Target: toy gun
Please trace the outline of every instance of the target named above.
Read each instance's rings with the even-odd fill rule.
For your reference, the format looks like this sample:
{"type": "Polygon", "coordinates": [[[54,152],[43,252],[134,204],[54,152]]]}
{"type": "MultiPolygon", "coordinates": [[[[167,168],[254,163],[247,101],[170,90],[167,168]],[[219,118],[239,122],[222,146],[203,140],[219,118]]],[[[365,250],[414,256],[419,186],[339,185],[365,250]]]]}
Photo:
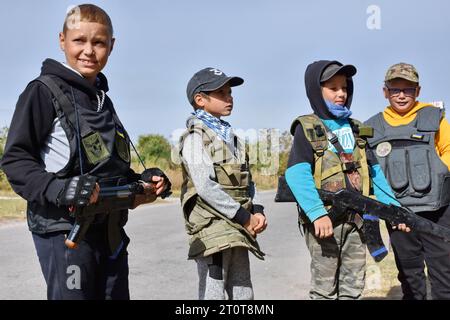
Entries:
{"type": "Polygon", "coordinates": [[[392,225],[404,224],[417,232],[423,233],[435,236],[447,242],[450,242],[450,229],[437,224],[427,219],[420,217],[410,210],[404,207],[399,207],[392,204],[388,205],[374,199],[362,195],[356,192],[345,189],[342,189],[336,192],[332,192],[318,189],[318,193],[324,204],[332,206],[328,213],[332,219],[337,216],[348,213],[349,210],[357,212],[363,212],[380,218],[388,222],[392,225]]]}
{"type": "MultiPolygon", "coordinates": [[[[377,263],[387,255],[387,249],[383,242],[380,232],[378,218],[388,221],[392,225],[397,225],[402,222],[415,231],[429,233],[448,241],[450,234],[450,230],[418,216],[411,211],[403,207],[399,207],[392,205],[387,205],[371,198],[363,196],[359,193],[345,189],[334,192],[317,189],[320,197],[324,204],[332,206],[328,213],[330,218],[333,223],[344,218],[353,213],[363,213],[363,231],[366,238],[366,244],[371,255],[377,263]]],[[[278,182],[278,187],[274,202],[296,202],[294,195],[287,184],[284,176],[280,176],[278,182]]],[[[297,209],[301,210],[299,205],[297,209]]]]}
{"type": "MultiPolygon", "coordinates": [[[[70,232],[65,241],[66,246],[71,249],[77,248],[78,244],[84,237],[90,225],[98,215],[104,215],[114,211],[126,210],[132,208],[135,200],[135,196],[139,194],[144,194],[144,190],[143,181],[140,181],[121,186],[105,187],[100,187],[99,197],[97,202],[88,206],[75,208],[75,210],[71,210],[71,215],[75,217],[75,222],[70,232]]],[[[167,185],[166,189],[159,196],[163,199],[171,195],[171,183],[166,177],[167,185]]]]}

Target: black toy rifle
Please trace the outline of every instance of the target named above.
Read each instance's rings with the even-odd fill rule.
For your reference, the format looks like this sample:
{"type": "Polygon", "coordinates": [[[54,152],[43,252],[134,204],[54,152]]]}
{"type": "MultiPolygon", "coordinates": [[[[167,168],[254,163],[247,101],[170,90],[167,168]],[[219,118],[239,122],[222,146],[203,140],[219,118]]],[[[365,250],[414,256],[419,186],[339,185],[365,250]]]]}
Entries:
{"type": "MultiPolygon", "coordinates": [[[[450,230],[418,216],[411,212],[405,208],[388,205],[364,196],[356,192],[345,189],[333,192],[317,189],[320,197],[325,205],[332,205],[332,209],[328,211],[330,219],[334,222],[341,219],[353,211],[354,212],[362,213],[364,217],[363,229],[366,239],[366,243],[370,253],[376,262],[381,261],[387,254],[387,250],[382,239],[379,228],[378,221],[369,218],[367,215],[374,216],[385,220],[394,225],[404,223],[408,226],[416,231],[430,233],[436,236],[445,235],[449,240],[450,230]]],[[[297,202],[283,175],[278,179],[278,187],[275,198],[275,202],[297,202]]]]}
{"type": "Polygon", "coordinates": [[[336,192],[332,192],[318,189],[319,196],[326,205],[332,205],[329,214],[337,216],[351,210],[358,212],[363,212],[380,218],[388,222],[392,225],[404,224],[417,232],[424,233],[438,237],[447,242],[450,242],[450,229],[437,224],[427,219],[421,217],[404,207],[399,207],[392,204],[388,205],[381,202],[352,191],[345,189],[340,190],[336,192]]]}
{"type": "MultiPolygon", "coordinates": [[[[118,211],[132,208],[135,200],[135,196],[139,194],[144,194],[144,187],[142,182],[133,182],[133,183],[121,186],[109,187],[100,187],[99,197],[96,203],[85,207],[75,208],[73,214],[75,217],[75,222],[70,232],[65,241],[66,246],[71,249],[77,248],[78,244],[84,237],[89,227],[97,215],[101,215],[108,214],[113,211],[118,211]]],[[[169,184],[165,191],[161,194],[159,196],[163,199],[171,195],[170,186],[170,181],[169,184]]]]}

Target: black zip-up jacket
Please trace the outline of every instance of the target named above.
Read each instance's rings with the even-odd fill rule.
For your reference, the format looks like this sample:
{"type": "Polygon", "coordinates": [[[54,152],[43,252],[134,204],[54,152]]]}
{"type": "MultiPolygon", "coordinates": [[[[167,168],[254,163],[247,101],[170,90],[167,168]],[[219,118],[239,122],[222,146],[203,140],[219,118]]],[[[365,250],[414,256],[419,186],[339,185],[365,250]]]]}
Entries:
{"type": "MultiPolygon", "coordinates": [[[[71,229],[74,220],[69,216],[67,207],[57,207],[56,200],[63,188],[66,180],[71,177],[80,175],[80,167],[78,150],[71,150],[71,155],[68,165],[58,173],[47,172],[41,156],[41,151],[53,127],[54,121],[57,116],[52,101],[52,95],[49,89],[39,81],[31,81],[20,96],[10,126],[4,154],[1,165],[14,191],[22,197],[27,200],[27,216],[29,228],[32,232],[43,234],[44,233],[71,229]]],[[[75,72],[55,60],[47,59],[43,63],[40,75],[49,75],[58,77],[61,81],[61,89],[67,94],[70,101],[74,100],[78,107],[79,116],[84,118],[92,130],[100,133],[111,154],[109,158],[95,165],[88,165],[84,153],[83,158],[84,172],[102,178],[121,176],[127,177],[131,180],[136,180],[136,174],[130,168],[129,164],[120,158],[114,146],[116,131],[120,130],[126,133],[120,121],[115,121],[113,115],[113,105],[109,97],[105,97],[103,111],[97,113],[97,94],[98,90],[108,91],[107,79],[103,74],[99,74],[95,86],[75,72]]],[[[125,224],[127,212],[124,212],[121,224],[125,224]]]]}

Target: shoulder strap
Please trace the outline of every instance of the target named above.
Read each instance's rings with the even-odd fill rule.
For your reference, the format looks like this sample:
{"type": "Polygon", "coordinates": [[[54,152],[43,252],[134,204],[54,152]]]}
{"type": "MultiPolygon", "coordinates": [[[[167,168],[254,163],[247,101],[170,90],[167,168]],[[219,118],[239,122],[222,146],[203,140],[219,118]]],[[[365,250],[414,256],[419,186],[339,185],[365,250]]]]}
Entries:
{"type": "Polygon", "coordinates": [[[354,135],[356,144],[360,149],[365,149],[365,148],[367,144],[367,140],[365,139],[373,137],[374,133],[374,129],[372,127],[365,125],[361,122],[355,119],[350,118],[349,120],[350,126],[354,135]]]}
{"type": "Polygon", "coordinates": [[[432,106],[428,106],[423,108],[418,111],[417,120],[416,126],[419,131],[431,132],[435,132],[439,130],[440,126],[440,122],[442,118],[443,114],[443,110],[437,107],[432,106]]]}
{"type": "Polygon", "coordinates": [[[363,124],[363,123],[358,120],[351,118],[349,118],[349,122],[352,130],[355,135],[355,136],[360,137],[364,139],[373,137],[374,133],[374,128],[368,125],[363,124]]]}
{"type": "MultiPolygon", "coordinates": [[[[48,88],[58,103],[54,105],[59,117],[61,112],[69,119],[74,119],[74,109],[72,103],[62,91],[56,83],[51,76],[46,75],[42,75],[34,80],[40,82],[48,88]]],[[[69,124],[74,128],[74,124],[69,121],[69,124]]]]}
{"type": "Polygon", "coordinates": [[[197,132],[197,133],[201,134],[202,140],[205,147],[206,147],[212,143],[215,139],[215,135],[213,131],[209,128],[203,125],[204,124],[198,125],[200,124],[195,125],[195,124],[190,126],[188,130],[189,134],[197,132]]]}
{"type": "MultiPolygon", "coordinates": [[[[61,89],[56,81],[58,81],[57,79],[51,76],[47,75],[41,75],[34,81],[38,81],[44,84],[51,92],[57,103],[53,104],[59,118],[66,117],[69,126],[76,132],[76,118],[75,109],[73,104],[66,95],[61,89]]],[[[82,137],[88,134],[91,130],[86,121],[82,117],[78,117],[80,128],[80,133],[82,137]]]]}
{"type": "Polygon", "coordinates": [[[184,142],[184,141],[188,135],[196,133],[200,135],[202,139],[203,146],[208,150],[209,146],[213,143],[215,138],[214,134],[211,129],[210,129],[202,124],[198,123],[193,123],[195,124],[190,125],[186,130],[180,137],[179,141],[180,149],[179,151],[181,152],[183,148],[184,142]]]}
{"type": "Polygon", "coordinates": [[[338,153],[338,154],[342,153],[346,153],[345,152],[342,146],[339,141],[337,136],[326,126],[325,127],[328,141],[334,146],[338,153]]]}
{"type": "Polygon", "coordinates": [[[302,116],[295,119],[291,127],[291,134],[294,130],[294,135],[296,126],[300,123],[301,124],[306,138],[310,143],[314,151],[317,156],[322,157],[328,145],[328,141],[326,132],[326,128],[320,118],[313,114],[302,116]]]}

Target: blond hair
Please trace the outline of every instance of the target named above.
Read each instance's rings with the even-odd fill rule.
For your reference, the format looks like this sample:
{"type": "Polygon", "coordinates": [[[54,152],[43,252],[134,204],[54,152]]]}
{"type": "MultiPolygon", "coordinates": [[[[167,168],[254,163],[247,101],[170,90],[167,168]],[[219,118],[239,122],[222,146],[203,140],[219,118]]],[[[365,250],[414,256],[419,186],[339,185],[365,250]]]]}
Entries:
{"type": "Polygon", "coordinates": [[[99,23],[107,27],[110,33],[111,37],[113,36],[113,28],[111,20],[108,14],[104,10],[97,6],[92,4],[83,4],[76,6],[69,10],[64,21],[63,30],[64,35],[68,29],[77,28],[77,23],[82,21],[89,22],[94,22],[99,23]]]}

